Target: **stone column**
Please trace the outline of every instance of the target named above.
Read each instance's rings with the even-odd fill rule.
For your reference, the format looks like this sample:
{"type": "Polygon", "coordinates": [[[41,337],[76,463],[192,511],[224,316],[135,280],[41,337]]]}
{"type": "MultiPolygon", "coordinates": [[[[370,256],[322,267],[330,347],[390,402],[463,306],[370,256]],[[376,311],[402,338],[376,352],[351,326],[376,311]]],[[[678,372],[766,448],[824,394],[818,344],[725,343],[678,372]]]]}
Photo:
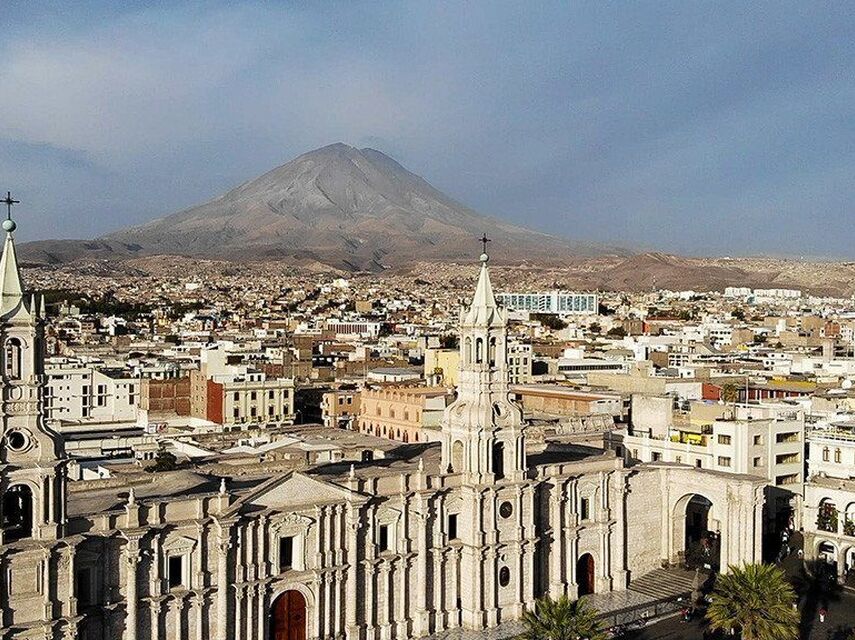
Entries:
{"type": "Polygon", "coordinates": [[[347,505],[347,545],[345,551],[346,555],[347,573],[346,584],[347,592],[346,605],[346,619],[347,635],[349,639],[356,640],[360,639],[358,612],[357,606],[358,598],[359,561],[360,555],[358,547],[358,536],[359,516],[358,507],[352,503],[347,505]]]}
{"type": "Polygon", "coordinates": [[[162,605],[160,599],[150,600],[149,609],[151,621],[150,623],[151,629],[151,637],[158,639],[162,637],[160,631],[161,611],[162,605]]]}
{"type": "Polygon", "coordinates": [[[428,584],[428,549],[427,536],[428,508],[427,501],[419,494],[416,499],[416,521],[417,527],[416,588],[414,592],[416,601],[413,623],[413,635],[418,636],[427,635],[429,628],[429,616],[432,608],[428,596],[431,590],[428,584]]]}
{"type": "Polygon", "coordinates": [[[76,549],[72,546],[67,547],[67,555],[65,559],[68,571],[67,578],[69,585],[69,596],[67,604],[67,614],[70,619],[77,615],[77,599],[75,573],[75,555],[76,549]]]}
{"type": "Polygon", "coordinates": [[[204,631],[205,627],[204,623],[205,605],[204,597],[200,592],[194,595],[192,602],[192,608],[195,620],[195,636],[196,640],[205,640],[206,638],[204,631]]]}
{"type": "Polygon", "coordinates": [[[129,538],[123,552],[126,575],[126,622],[123,636],[125,640],[136,640],[138,629],[138,596],[137,592],[138,578],[137,574],[139,555],[139,543],[138,538],[129,538]]]}
{"type": "Polygon", "coordinates": [[[565,594],[566,584],[563,568],[565,554],[564,531],[563,527],[565,506],[565,499],[561,484],[557,479],[550,492],[550,505],[549,512],[551,536],[552,536],[550,552],[550,594],[553,599],[565,594]]]}
{"type": "Polygon", "coordinates": [[[229,530],[227,528],[221,527],[217,544],[218,556],[217,591],[217,640],[229,640],[228,623],[229,588],[228,569],[228,559],[231,546],[229,530]]]}

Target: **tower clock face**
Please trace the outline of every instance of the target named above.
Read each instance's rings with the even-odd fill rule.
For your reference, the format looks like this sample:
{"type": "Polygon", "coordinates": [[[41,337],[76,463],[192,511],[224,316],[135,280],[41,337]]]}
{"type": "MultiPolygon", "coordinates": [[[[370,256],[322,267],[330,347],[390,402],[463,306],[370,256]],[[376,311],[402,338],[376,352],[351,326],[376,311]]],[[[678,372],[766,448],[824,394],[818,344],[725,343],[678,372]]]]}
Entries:
{"type": "Polygon", "coordinates": [[[14,429],[9,431],[8,431],[5,437],[7,449],[14,452],[23,452],[30,448],[32,444],[32,439],[28,431],[20,429],[14,429]]]}

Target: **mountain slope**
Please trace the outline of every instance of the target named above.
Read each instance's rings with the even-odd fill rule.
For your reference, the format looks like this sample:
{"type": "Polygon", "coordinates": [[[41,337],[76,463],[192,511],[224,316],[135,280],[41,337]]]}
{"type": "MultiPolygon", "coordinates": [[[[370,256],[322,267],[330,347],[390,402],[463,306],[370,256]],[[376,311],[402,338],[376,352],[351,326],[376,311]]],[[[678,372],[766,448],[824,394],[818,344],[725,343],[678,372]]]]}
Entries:
{"type": "MultiPolygon", "coordinates": [[[[523,229],[480,214],[456,202],[384,154],[372,149],[359,149],[338,143],[302,155],[294,160],[233,189],[215,199],[143,225],[115,232],[100,239],[99,247],[109,246],[119,252],[126,246],[130,255],[172,254],[231,259],[257,259],[286,258],[320,261],[338,267],[353,269],[375,269],[419,259],[471,259],[479,251],[475,238],[485,232],[495,241],[493,254],[509,261],[530,258],[557,258],[579,248],[555,237],[523,229]]],[[[40,247],[43,253],[51,247],[40,247]]]]}

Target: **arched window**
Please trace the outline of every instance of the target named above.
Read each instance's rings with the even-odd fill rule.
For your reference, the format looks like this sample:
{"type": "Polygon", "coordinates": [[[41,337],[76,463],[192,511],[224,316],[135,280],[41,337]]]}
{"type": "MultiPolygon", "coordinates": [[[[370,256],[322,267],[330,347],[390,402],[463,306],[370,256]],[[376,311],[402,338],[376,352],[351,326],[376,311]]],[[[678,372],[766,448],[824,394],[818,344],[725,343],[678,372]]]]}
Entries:
{"type": "Polygon", "coordinates": [[[472,360],[472,341],[470,337],[467,337],[464,342],[464,364],[469,365],[472,360]]]}
{"type": "Polygon", "coordinates": [[[476,340],[476,344],[475,363],[482,363],[483,359],[483,339],[479,337],[476,340]]]}
{"type": "Polygon", "coordinates": [[[21,341],[17,338],[11,338],[5,343],[4,356],[4,372],[7,379],[16,380],[21,378],[21,360],[22,346],[21,341]]]}
{"type": "Polygon", "coordinates": [[[488,356],[490,367],[495,366],[496,362],[496,337],[491,337],[489,341],[489,356],[488,356]]]}
{"type": "Polygon", "coordinates": [[[31,537],[33,528],[33,493],[29,486],[24,484],[11,486],[4,494],[2,500],[3,513],[2,526],[4,533],[4,541],[18,540],[31,537]]]}

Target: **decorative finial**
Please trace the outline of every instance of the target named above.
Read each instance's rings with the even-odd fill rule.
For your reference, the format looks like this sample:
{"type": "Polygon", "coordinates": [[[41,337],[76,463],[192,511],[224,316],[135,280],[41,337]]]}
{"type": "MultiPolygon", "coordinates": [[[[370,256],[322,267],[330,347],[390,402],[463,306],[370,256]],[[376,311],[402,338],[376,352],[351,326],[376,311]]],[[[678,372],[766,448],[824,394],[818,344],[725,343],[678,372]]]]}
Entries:
{"type": "Polygon", "coordinates": [[[128,495],[128,503],[127,501],[128,506],[132,506],[135,505],[136,501],[135,495],[135,491],[133,487],[130,487],[128,495]]]}
{"type": "Polygon", "coordinates": [[[418,471],[421,472],[424,470],[424,458],[422,457],[420,457],[418,463],[418,471]]]}
{"type": "Polygon", "coordinates": [[[221,481],[219,489],[219,494],[221,495],[225,495],[226,493],[226,479],[221,477],[221,481]]]}
{"type": "Polygon", "coordinates": [[[354,479],[355,477],[355,468],[354,464],[351,464],[350,466],[349,473],[349,477],[350,479],[354,479]]]}
{"type": "Polygon", "coordinates": [[[15,230],[17,225],[11,218],[11,209],[13,205],[20,203],[20,201],[13,199],[10,192],[8,190],[5,199],[0,200],[0,203],[7,205],[7,219],[2,222],[2,227],[8,234],[15,230]]]}
{"type": "Polygon", "coordinates": [[[479,240],[482,244],[482,253],[479,260],[483,263],[486,263],[489,259],[487,252],[487,243],[493,241],[487,237],[485,232],[479,240]]]}

